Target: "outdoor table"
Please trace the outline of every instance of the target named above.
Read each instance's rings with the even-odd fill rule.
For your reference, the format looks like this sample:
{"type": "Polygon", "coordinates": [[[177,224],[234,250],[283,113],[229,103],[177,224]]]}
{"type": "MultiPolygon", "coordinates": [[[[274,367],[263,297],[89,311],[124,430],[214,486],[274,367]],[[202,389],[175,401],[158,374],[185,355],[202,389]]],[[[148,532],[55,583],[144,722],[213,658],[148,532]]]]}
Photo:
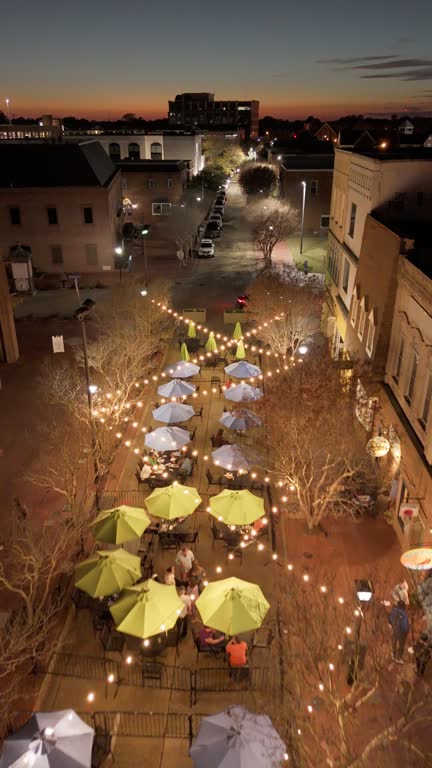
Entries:
{"type": "Polygon", "coordinates": [[[228,543],[232,546],[235,546],[239,544],[242,538],[242,535],[239,529],[232,530],[229,526],[222,522],[216,520],[215,523],[217,529],[220,533],[220,539],[228,543]]]}

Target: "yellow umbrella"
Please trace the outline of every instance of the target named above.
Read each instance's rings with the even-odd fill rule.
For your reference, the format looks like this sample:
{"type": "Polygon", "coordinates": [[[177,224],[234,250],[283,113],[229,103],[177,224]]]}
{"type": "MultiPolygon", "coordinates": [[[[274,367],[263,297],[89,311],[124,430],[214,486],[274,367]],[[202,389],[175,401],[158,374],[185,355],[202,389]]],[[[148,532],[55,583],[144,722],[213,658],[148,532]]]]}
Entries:
{"type": "Polygon", "coordinates": [[[208,339],[205,345],[205,348],[207,352],[216,352],[217,350],[217,346],[216,341],[214,336],[214,332],[210,331],[208,339]]]}
{"type": "Polygon", "coordinates": [[[140,537],[151,522],[144,509],[122,505],[118,507],[100,512],[96,519],[91,524],[96,540],[116,544],[121,544],[130,540],[140,537]]]}
{"type": "Polygon", "coordinates": [[[185,517],[191,515],[201,502],[202,500],[195,488],[191,487],[186,487],[179,484],[174,484],[167,487],[157,488],[148,496],[145,502],[148,510],[151,515],[165,519],[170,520],[180,517],[185,517]]]}
{"type": "Polygon", "coordinates": [[[75,569],[75,586],[93,597],[108,596],[121,591],[125,587],[132,585],[141,578],[141,559],[123,549],[112,550],[96,551],[91,557],[77,565],[75,569]]]}
{"type": "Polygon", "coordinates": [[[117,630],[130,635],[144,639],[169,630],[174,626],[184,607],[183,601],[179,598],[175,586],[160,584],[153,579],[149,579],[141,584],[125,589],[119,599],[109,608],[115,622],[117,630]]]}
{"type": "Polygon", "coordinates": [[[265,512],[263,499],[256,496],[246,489],[237,491],[235,490],[224,489],[222,492],[210,499],[210,513],[214,517],[228,525],[249,525],[259,518],[263,517],[265,512]]]}
{"type": "Polygon", "coordinates": [[[239,341],[242,337],[242,331],[241,327],[240,322],[237,322],[234,329],[232,338],[235,340],[239,341]]]}
{"type": "Polygon", "coordinates": [[[189,338],[196,338],[196,331],[195,324],[193,321],[189,321],[188,329],[188,333],[187,334],[189,338]]]}
{"type": "Polygon", "coordinates": [[[183,342],[181,346],[180,353],[181,360],[187,362],[190,360],[190,356],[185,342],[183,342]]]}
{"type": "Polygon", "coordinates": [[[228,635],[234,635],[244,633],[259,628],[262,624],[270,606],[258,585],[237,578],[233,577],[208,584],[196,602],[196,604],[204,624],[228,635]]]}
{"type": "Polygon", "coordinates": [[[244,344],[242,340],[239,340],[237,344],[236,354],[235,355],[237,359],[243,359],[247,356],[246,355],[244,344]]]}

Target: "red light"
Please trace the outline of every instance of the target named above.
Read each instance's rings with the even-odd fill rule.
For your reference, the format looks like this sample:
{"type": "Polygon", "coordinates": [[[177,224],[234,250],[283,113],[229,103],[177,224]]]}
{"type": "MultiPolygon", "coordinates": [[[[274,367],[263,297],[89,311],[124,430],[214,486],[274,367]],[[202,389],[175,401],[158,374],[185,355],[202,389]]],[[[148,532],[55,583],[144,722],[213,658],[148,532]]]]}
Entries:
{"type": "Polygon", "coordinates": [[[297,134],[293,134],[293,138],[297,138],[297,134]]]}

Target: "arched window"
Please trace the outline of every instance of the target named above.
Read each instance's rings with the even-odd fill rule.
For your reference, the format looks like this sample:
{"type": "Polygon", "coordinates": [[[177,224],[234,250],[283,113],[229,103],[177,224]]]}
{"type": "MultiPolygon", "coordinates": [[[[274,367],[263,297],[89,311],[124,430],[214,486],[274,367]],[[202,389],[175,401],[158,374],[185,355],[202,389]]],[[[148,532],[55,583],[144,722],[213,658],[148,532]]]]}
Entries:
{"type": "Polygon", "coordinates": [[[151,155],[151,159],[160,160],[162,160],[162,144],[159,142],[155,142],[151,144],[150,151],[151,155]]]}
{"type": "Polygon", "coordinates": [[[110,158],[114,161],[118,161],[121,159],[120,150],[120,146],[118,143],[114,142],[109,144],[109,154],[110,158]]]}
{"type": "Polygon", "coordinates": [[[129,159],[134,160],[139,160],[140,158],[140,148],[138,143],[133,142],[129,144],[128,149],[128,153],[129,159]]]}

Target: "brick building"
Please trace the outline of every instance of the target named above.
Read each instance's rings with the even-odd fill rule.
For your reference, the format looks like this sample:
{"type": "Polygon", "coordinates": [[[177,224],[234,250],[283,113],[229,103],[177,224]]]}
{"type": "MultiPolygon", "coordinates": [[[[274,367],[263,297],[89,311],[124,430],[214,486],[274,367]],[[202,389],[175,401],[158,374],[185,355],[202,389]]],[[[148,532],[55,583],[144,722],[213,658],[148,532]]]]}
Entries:
{"type": "Polygon", "coordinates": [[[148,222],[154,217],[169,215],[171,211],[171,206],[180,202],[186,189],[188,177],[187,163],[182,160],[150,160],[134,161],[117,162],[117,166],[120,170],[122,178],[123,203],[126,220],[136,223],[148,222]]]}

